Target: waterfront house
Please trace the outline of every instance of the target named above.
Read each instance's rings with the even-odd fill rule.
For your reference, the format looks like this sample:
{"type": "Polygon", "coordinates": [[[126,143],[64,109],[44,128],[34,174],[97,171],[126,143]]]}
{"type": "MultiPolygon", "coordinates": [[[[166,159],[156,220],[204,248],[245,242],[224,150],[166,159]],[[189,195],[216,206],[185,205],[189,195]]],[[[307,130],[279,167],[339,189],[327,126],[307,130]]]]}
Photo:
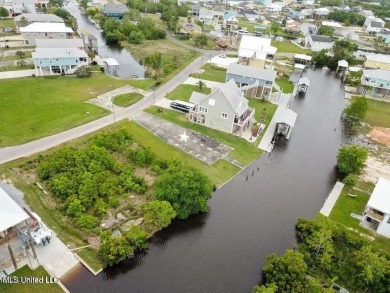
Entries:
{"type": "Polygon", "coordinates": [[[35,39],[68,39],[73,38],[73,31],[70,27],[66,27],[64,23],[47,23],[35,22],[25,27],[21,27],[20,30],[22,38],[25,40],[26,44],[35,45],[35,39]]]}
{"type": "Polygon", "coordinates": [[[303,15],[304,18],[312,18],[314,13],[314,9],[303,9],[299,12],[303,15]]]}
{"type": "Polygon", "coordinates": [[[381,69],[390,71],[390,55],[380,54],[370,54],[366,56],[366,60],[364,64],[364,68],[367,69],[381,69]]]}
{"type": "Polygon", "coordinates": [[[35,0],[13,0],[12,3],[12,13],[16,14],[25,13],[36,13],[35,0]]]}
{"type": "Polygon", "coordinates": [[[268,61],[272,63],[273,58],[276,53],[277,49],[276,47],[271,46],[271,39],[258,37],[253,36],[243,35],[240,43],[238,57],[240,61],[237,62],[263,69],[265,68],[265,63],[268,61]]]}
{"type": "Polygon", "coordinates": [[[223,20],[223,17],[225,13],[225,9],[221,6],[216,6],[212,8],[214,16],[215,17],[219,19],[217,20],[223,20]]]}
{"type": "Polygon", "coordinates": [[[64,23],[64,20],[60,17],[56,15],[52,14],[44,14],[26,13],[22,13],[14,18],[15,24],[18,30],[20,27],[24,27],[31,24],[36,22],[47,23],[64,23]]]}
{"type": "Polygon", "coordinates": [[[213,11],[205,8],[201,8],[199,12],[199,19],[203,24],[210,25],[212,24],[213,16],[214,16],[213,11]]]}
{"type": "Polygon", "coordinates": [[[390,180],[383,178],[379,178],[367,204],[361,221],[361,225],[382,235],[390,239],[390,180]]]}
{"type": "Polygon", "coordinates": [[[215,129],[228,133],[240,135],[249,128],[254,119],[255,110],[248,106],[248,101],[244,96],[242,91],[238,87],[235,81],[232,79],[217,89],[212,90],[211,94],[207,95],[196,92],[193,92],[189,101],[191,103],[195,105],[190,111],[187,116],[190,121],[215,129]]]}
{"type": "Polygon", "coordinates": [[[76,48],[36,48],[35,52],[32,53],[32,57],[34,62],[36,73],[37,76],[49,75],[65,73],[66,74],[74,74],[75,70],[81,66],[89,66],[87,53],[83,50],[76,48]]]}
{"type": "Polygon", "coordinates": [[[108,17],[112,17],[118,19],[118,20],[122,19],[123,15],[130,11],[129,10],[128,7],[124,4],[116,4],[108,3],[110,4],[105,4],[101,10],[101,13],[108,17]]]}
{"type": "Polygon", "coordinates": [[[246,96],[249,96],[263,98],[268,98],[272,92],[273,84],[274,86],[276,76],[276,72],[272,70],[266,69],[260,69],[255,67],[232,63],[228,67],[226,75],[226,81],[233,80],[236,82],[237,86],[241,88],[245,93],[246,96]]]}
{"type": "Polygon", "coordinates": [[[323,49],[331,50],[333,47],[333,43],[332,39],[328,36],[322,35],[307,35],[305,38],[305,47],[309,48],[314,51],[320,51],[323,49]]]}
{"type": "Polygon", "coordinates": [[[385,97],[389,94],[390,86],[390,71],[385,70],[381,69],[364,69],[361,79],[361,87],[360,92],[363,93],[370,91],[371,96],[376,96],[385,97]]]}
{"type": "Polygon", "coordinates": [[[223,27],[226,29],[237,29],[238,25],[238,21],[235,15],[232,11],[227,11],[229,12],[225,12],[223,16],[223,27]]]}
{"type": "Polygon", "coordinates": [[[371,10],[363,10],[359,12],[362,16],[366,17],[371,16],[375,15],[374,14],[371,10]]]}

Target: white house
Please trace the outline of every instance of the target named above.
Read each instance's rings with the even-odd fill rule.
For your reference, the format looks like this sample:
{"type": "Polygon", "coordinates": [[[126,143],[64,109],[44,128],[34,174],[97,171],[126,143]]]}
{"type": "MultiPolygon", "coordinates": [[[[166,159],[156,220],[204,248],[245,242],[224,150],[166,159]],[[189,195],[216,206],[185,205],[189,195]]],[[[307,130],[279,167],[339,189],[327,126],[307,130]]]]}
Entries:
{"type": "Polygon", "coordinates": [[[280,5],[276,3],[272,3],[268,5],[267,4],[265,13],[267,17],[271,16],[277,16],[281,12],[283,7],[280,5]]]}
{"type": "Polygon", "coordinates": [[[330,14],[330,10],[326,8],[322,7],[320,8],[314,9],[313,11],[314,15],[318,18],[322,18],[326,17],[330,14]]]}
{"type": "Polygon", "coordinates": [[[214,14],[212,10],[204,9],[206,8],[201,8],[199,11],[199,16],[198,16],[200,21],[205,24],[210,25],[212,24],[212,19],[213,21],[214,14]]]}
{"type": "Polygon", "coordinates": [[[30,45],[35,45],[35,39],[66,39],[73,38],[73,31],[70,27],[66,27],[64,23],[45,23],[35,22],[25,27],[21,27],[20,30],[22,36],[26,43],[30,45]]]}
{"type": "Polygon", "coordinates": [[[372,16],[375,14],[370,10],[363,10],[359,12],[361,13],[360,14],[365,17],[372,16]]]}
{"type": "Polygon", "coordinates": [[[384,21],[380,18],[378,18],[372,15],[373,16],[370,16],[366,17],[363,27],[367,27],[370,23],[370,22],[374,21],[383,23],[383,27],[385,23],[385,21],[384,21]]]}
{"type": "Polygon", "coordinates": [[[315,0],[297,0],[297,4],[298,3],[302,5],[313,5],[315,2],[315,0]]]}
{"type": "Polygon", "coordinates": [[[265,58],[272,59],[276,52],[278,48],[271,46],[271,39],[253,36],[243,35],[240,43],[239,50],[239,59],[245,58],[254,59],[261,59],[265,58]]]}
{"type": "Polygon", "coordinates": [[[378,233],[386,237],[390,238],[390,180],[383,178],[379,178],[377,183],[366,206],[361,224],[362,225],[371,229],[378,233]]]}
{"type": "Polygon", "coordinates": [[[329,36],[319,35],[307,35],[305,38],[305,47],[309,48],[314,51],[320,51],[323,49],[328,49],[328,50],[332,49],[333,45],[333,41],[332,40],[329,36]]]}
{"type": "Polygon", "coordinates": [[[380,32],[381,32],[384,27],[384,22],[375,21],[371,21],[366,28],[366,33],[370,34],[374,34],[375,35],[380,32]]]}
{"type": "Polygon", "coordinates": [[[224,13],[223,18],[223,25],[225,29],[236,29],[238,26],[238,21],[234,12],[230,11],[228,11],[224,13]]]}
{"type": "Polygon", "coordinates": [[[34,0],[13,0],[12,3],[12,12],[15,13],[36,13],[36,6],[35,8],[36,1],[34,0]]]}

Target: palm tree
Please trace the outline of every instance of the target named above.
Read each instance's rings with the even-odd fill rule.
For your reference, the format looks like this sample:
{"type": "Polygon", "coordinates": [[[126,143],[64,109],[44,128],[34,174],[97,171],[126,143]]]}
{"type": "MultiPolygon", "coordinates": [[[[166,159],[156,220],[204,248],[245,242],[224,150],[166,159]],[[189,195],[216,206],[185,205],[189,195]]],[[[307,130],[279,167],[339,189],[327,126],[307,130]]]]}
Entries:
{"type": "Polygon", "coordinates": [[[22,60],[21,60],[16,63],[22,67],[24,67],[26,65],[26,61],[22,60]]]}
{"type": "Polygon", "coordinates": [[[199,80],[197,84],[198,85],[200,90],[202,90],[205,85],[205,84],[206,83],[201,80],[199,80]]]}

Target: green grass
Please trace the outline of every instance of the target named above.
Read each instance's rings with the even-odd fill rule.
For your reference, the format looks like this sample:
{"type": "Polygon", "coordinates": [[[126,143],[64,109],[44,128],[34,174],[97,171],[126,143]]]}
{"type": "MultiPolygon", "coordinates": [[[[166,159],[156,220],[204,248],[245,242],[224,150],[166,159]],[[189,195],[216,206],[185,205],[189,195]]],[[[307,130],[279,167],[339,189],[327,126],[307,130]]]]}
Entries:
{"type": "Polygon", "coordinates": [[[90,78],[63,77],[59,76],[52,77],[26,78],[11,79],[0,81],[0,102],[2,106],[0,108],[0,147],[21,144],[63,131],[94,120],[109,114],[109,111],[91,104],[85,103],[88,99],[94,98],[99,95],[127,84],[135,86],[144,86],[152,84],[155,81],[147,80],[120,80],[112,78],[100,73],[96,73],[90,78]]]}
{"type": "MultiPolygon", "coordinates": [[[[213,183],[218,186],[226,182],[234,176],[234,175],[241,170],[236,166],[223,159],[220,159],[211,166],[197,159],[166,143],[162,140],[141,126],[133,122],[129,122],[124,125],[132,134],[138,143],[145,147],[149,147],[156,155],[162,159],[170,160],[175,159],[204,171],[213,183]]],[[[164,108],[164,112],[174,112],[164,108]]],[[[157,106],[151,109],[156,110],[157,106]]]]}
{"type": "Polygon", "coordinates": [[[5,29],[3,28],[9,27],[15,29],[16,27],[15,23],[13,19],[14,18],[7,18],[5,19],[0,19],[0,30],[5,29]]]}
{"type": "Polygon", "coordinates": [[[375,234],[361,226],[360,227],[359,220],[354,218],[349,215],[352,213],[362,215],[374,187],[371,183],[359,182],[357,186],[360,190],[364,190],[367,192],[363,192],[346,187],[345,186],[329,216],[329,218],[348,228],[350,227],[366,235],[374,237],[373,246],[381,250],[390,257],[390,239],[375,234]],[[353,194],[358,196],[352,197],[347,194],[353,194]]]}
{"type": "MultiPolygon", "coordinates": [[[[184,115],[176,111],[165,109],[161,114],[158,110],[159,107],[153,106],[145,110],[147,112],[154,115],[182,126],[193,130],[208,136],[219,142],[227,145],[233,148],[229,155],[233,158],[246,165],[250,164],[254,160],[260,156],[262,152],[257,146],[258,139],[255,144],[237,136],[206,127],[198,124],[193,123],[187,120],[184,115]]],[[[268,110],[267,112],[266,123],[268,124],[273,114],[276,110],[276,106],[265,102],[261,102],[258,100],[250,99],[250,106],[258,109],[259,113],[255,113],[258,120],[261,111],[265,106],[268,110]]]]}
{"type": "MultiPolygon", "coordinates": [[[[61,288],[58,284],[52,283],[45,283],[45,282],[37,284],[28,284],[24,283],[12,284],[7,284],[0,282],[0,292],[5,293],[25,293],[40,292],[61,293],[65,292],[61,288]]],[[[38,278],[43,277],[44,281],[46,277],[50,278],[50,276],[46,270],[41,266],[32,271],[29,266],[25,265],[10,275],[20,278],[23,277],[31,277],[38,278]]]]}
{"type": "MultiPolygon", "coordinates": [[[[213,50],[214,49],[216,45],[216,41],[214,39],[208,38],[208,42],[206,46],[201,49],[213,50]]],[[[192,46],[196,47],[195,46],[194,42],[192,38],[190,39],[186,39],[176,38],[180,41],[188,45],[192,46]]]]}
{"type": "Polygon", "coordinates": [[[372,126],[376,126],[390,128],[390,103],[367,99],[368,104],[369,108],[367,112],[367,114],[364,120],[366,122],[372,126]]]}
{"type": "Polygon", "coordinates": [[[18,56],[14,54],[14,55],[7,56],[2,59],[3,60],[20,60],[28,58],[31,58],[32,56],[32,52],[23,52],[26,54],[22,57],[24,58],[21,58],[18,56]]]}
{"type": "Polygon", "coordinates": [[[96,272],[97,272],[105,265],[99,260],[97,251],[91,248],[92,247],[87,247],[76,251],[77,255],[81,258],[96,272]]]}
{"type": "Polygon", "coordinates": [[[302,54],[306,54],[310,53],[310,50],[301,48],[293,43],[291,42],[280,42],[273,40],[272,39],[271,44],[272,46],[277,47],[277,53],[291,53],[302,54]]]}
{"type": "Polygon", "coordinates": [[[246,28],[249,33],[253,33],[255,31],[254,28],[255,25],[261,25],[260,23],[256,23],[250,22],[245,19],[239,19],[238,26],[240,28],[246,28]]]}
{"type": "Polygon", "coordinates": [[[133,92],[135,93],[130,93],[124,94],[114,97],[113,102],[115,105],[123,107],[127,107],[136,103],[142,99],[143,99],[144,96],[142,94],[133,92]]]}
{"type": "Polygon", "coordinates": [[[294,88],[294,84],[291,81],[290,82],[288,77],[282,77],[278,76],[275,82],[283,89],[283,93],[292,93],[294,88]]]}
{"type": "Polygon", "coordinates": [[[207,64],[203,66],[204,72],[200,74],[194,74],[191,76],[198,78],[206,80],[214,81],[224,83],[226,80],[226,71],[228,71],[224,68],[218,67],[214,65],[208,64],[207,64]]]}
{"type": "Polygon", "coordinates": [[[25,70],[34,69],[33,67],[32,69],[33,65],[27,65],[23,66],[17,65],[15,66],[0,66],[0,72],[9,71],[14,71],[25,70]]]}
{"type": "Polygon", "coordinates": [[[199,92],[205,94],[210,94],[211,90],[210,88],[204,87],[200,91],[199,86],[195,85],[181,84],[168,94],[166,96],[167,99],[174,100],[179,100],[188,102],[190,98],[193,91],[199,92]]]}

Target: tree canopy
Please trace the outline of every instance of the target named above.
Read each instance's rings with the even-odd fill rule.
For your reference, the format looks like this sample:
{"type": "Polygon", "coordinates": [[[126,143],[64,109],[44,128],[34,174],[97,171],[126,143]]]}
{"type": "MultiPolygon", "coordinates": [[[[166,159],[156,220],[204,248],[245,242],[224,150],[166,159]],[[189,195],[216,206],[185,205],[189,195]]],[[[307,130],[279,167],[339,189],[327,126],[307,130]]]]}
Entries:
{"type": "Polygon", "coordinates": [[[199,170],[183,164],[177,163],[166,170],[160,178],[156,181],[154,186],[156,199],[163,201],[167,201],[170,203],[180,219],[184,219],[188,217],[192,214],[194,214],[207,211],[208,207],[207,200],[211,198],[212,188],[211,182],[207,176],[199,170]]]}
{"type": "Polygon", "coordinates": [[[6,8],[2,7],[0,7],[0,17],[3,18],[7,17],[9,16],[9,12],[6,8]]]}
{"type": "Polygon", "coordinates": [[[337,165],[340,172],[346,174],[357,174],[361,172],[364,166],[364,164],[368,156],[368,153],[366,149],[362,147],[354,145],[349,145],[341,148],[338,153],[337,158],[337,165]]]}
{"type": "Polygon", "coordinates": [[[166,201],[160,201],[156,200],[145,204],[143,208],[144,212],[144,220],[147,226],[151,229],[160,229],[166,227],[170,224],[172,219],[176,218],[176,214],[172,207],[170,203],[166,201]]]}
{"type": "Polygon", "coordinates": [[[322,35],[333,36],[335,29],[333,27],[329,26],[320,26],[320,27],[317,32],[317,34],[322,35]]]}
{"type": "Polygon", "coordinates": [[[364,119],[367,113],[368,109],[368,103],[366,98],[362,97],[358,97],[354,99],[353,99],[350,105],[345,109],[343,113],[347,116],[346,117],[354,123],[357,123],[364,119]]]}

